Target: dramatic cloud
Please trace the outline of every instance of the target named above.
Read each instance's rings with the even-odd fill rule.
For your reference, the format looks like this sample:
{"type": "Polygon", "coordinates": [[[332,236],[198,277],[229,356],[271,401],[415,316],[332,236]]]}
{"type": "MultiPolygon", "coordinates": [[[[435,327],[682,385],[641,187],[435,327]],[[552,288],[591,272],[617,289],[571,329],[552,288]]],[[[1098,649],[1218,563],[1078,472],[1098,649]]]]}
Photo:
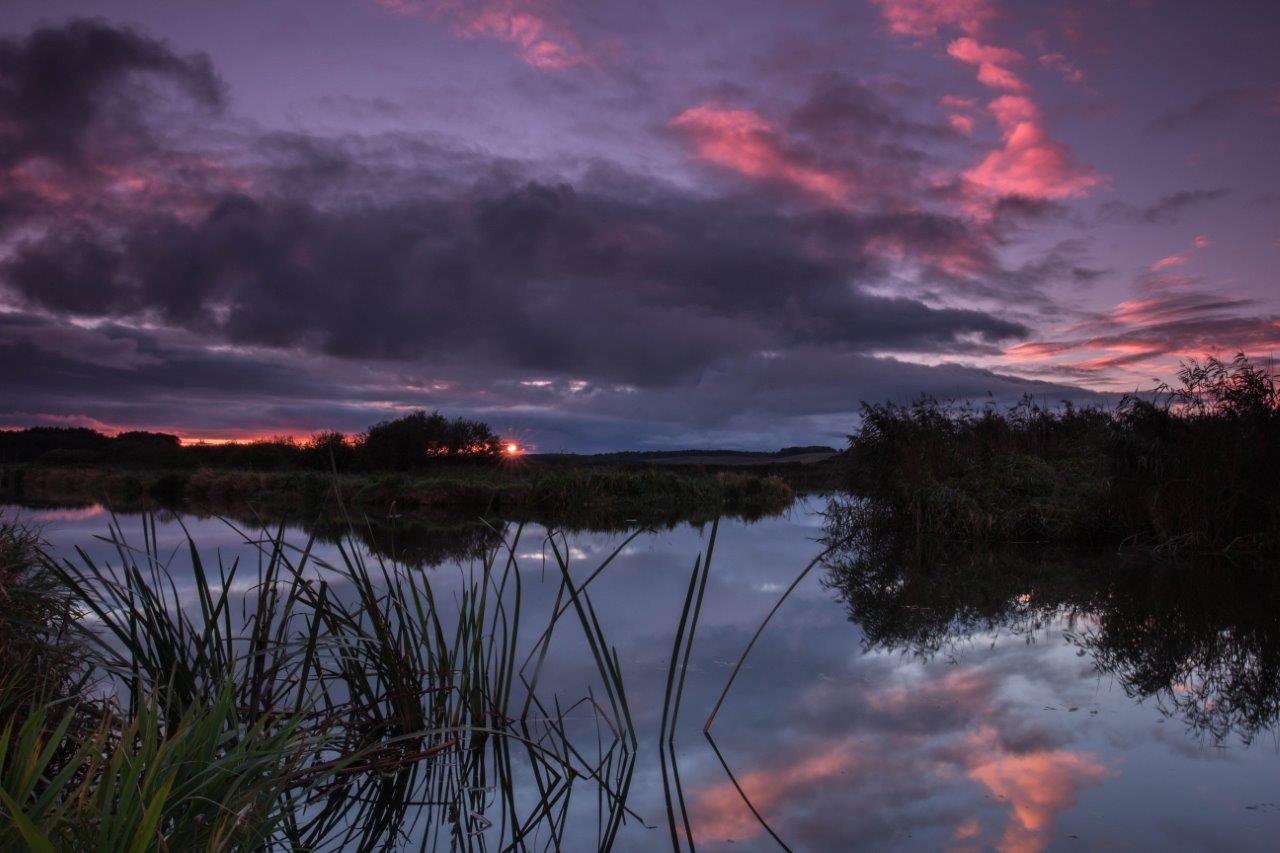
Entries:
{"type": "Polygon", "coordinates": [[[924,191],[929,158],[923,147],[953,135],[942,125],[911,118],[889,103],[881,92],[863,82],[830,72],[819,76],[794,108],[770,117],[755,110],[710,101],[685,109],[671,120],[670,126],[699,159],[748,178],[759,184],[789,189],[815,203],[858,209],[916,209],[909,194],[924,191]]]}
{"type": "Polygon", "coordinates": [[[188,96],[211,107],[220,105],[223,92],[206,56],[181,57],[161,42],[95,21],[74,21],[63,27],[44,27],[21,39],[0,39],[0,168],[10,169],[40,158],[68,168],[90,167],[89,158],[112,153],[117,145],[134,147],[148,143],[152,118],[143,110],[151,96],[141,78],[147,75],[180,86],[188,96]]]}
{"type": "MultiPolygon", "coordinates": [[[[392,399],[503,407],[531,406],[589,417],[697,419],[708,427],[727,426],[746,405],[761,417],[805,417],[848,412],[883,369],[908,370],[887,354],[991,355],[1030,332],[1024,323],[975,310],[878,292],[908,262],[918,275],[973,278],[1003,274],[982,230],[950,215],[875,204],[857,211],[846,202],[879,198],[885,186],[857,195],[857,175],[908,152],[905,176],[917,167],[905,140],[939,130],[901,117],[864,85],[825,77],[779,129],[753,113],[704,105],[687,110],[672,122],[702,157],[761,183],[793,187],[823,208],[788,210],[765,195],[693,193],[610,168],[566,178],[534,176],[537,167],[484,156],[443,142],[338,140],[296,134],[243,136],[235,166],[184,177],[164,137],[150,137],[132,160],[183,191],[181,203],[147,204],[109,184],[81,183],[74,210],[57,199],[33,203],[0,262],[0,294],[25,324],[9,325],[7,346],[45,373],[100,374],[97,387],[138,396],[138,382],[172,389],[179,375],[188,394],[211,393],[220,370],[232,387],[264,361],[276,372],[306,353],[368,366],[385,377],[347,395],[354,407],[392,399]],[[865,141],[857,154],[822,162],[816,153],[833,140],[865,141]],[[766,405],[762,393],[772,380],[793,390],[766,405]],[[430,375],[430,380],[396,385],[395,372],[430,375]],[[696,387],[715,407],[689,402],[696,387]],[[220,354],[208,360],[194,344],[220,354]]],[[[216,81],[203,62],[178,60],[155,44],[122,30],[119,44],[148,47],[149,74],[188,87],[202,81],[200,104],[216,103],[216,81]]],[[[286,382],[246,383],[244,406],[260,406],[276,393],[309,405],[334,397],[316,375],[314,392],[285,393],[286,382]]],[[[946,391],[1016,393],[1016,381],[963,369],[946,391]]],[[[181,107],[158,92],[132,92],[127,115],[181,107]]],[[[23,409],[63,417],[70,406],[65,396],[23,409]]],[[[33,138],[29,117],[13,112],[8,125],[15,138],[33,138]]],[[[76,34],[111,32],[77,22],[57,43],[77,44],[76,34]]],[[[87,148],[78,157],[89,172],[103,165],[87,148]]],[[[23,386],[34,398],[55,396],[56,382],[42,392],[23,386]]]]}
{"type": "Polygon", "coordinates": [[[727,109],[713,105],[701,105],[684,111],[672,121],[673,126],[689,134],[699,157],[754,178],[780,181],[832,203],[842,203],[848,200],[853,190],[849,180],[804,163],[803,158],[788,151],[777,130],[769,123],[751,111],[727,109]]]}
{"type": "Polygon", "coordinates": [[[1154,225],[1163,225],[1176,224],[1187,211],[1221,199],[1230,193],[1230,188],[1220,187],[1212,189],[1196,189],[1184,190],[1164,195],[1151,205],[1140,208],[1117,201],[1107,202],[1102,208],[1103,214],[1109,216],[1120,216],[1154,225]]]}
{"type": "MultiPolygon", "coordinates": [[[[882,11],[894,32],[917,35],[932,34],[944,26],[956,27],[971,34],[954,39],[946,50],[951,57],[975,68],[978,82],[987,87],[1012,93],[995,98],[987,107],[1000,129],[1004,146],[989,153],[979,164],[963,173],[965,179],[980,189],[993,194],[1052,199],[1084,196],[1101,181],[1095,169],[1075,163],[1068,147],[1050,136],[1040,109],[1029,95],[1030,86],[1011,68],[1025,61],[1020,51],[979,41],[971,36],[991,13],[987,4],[941,3],[931,4],[882,4],[882,11]]],[[[963,103],[952,95],[942,103],[954,128],[967,136],[974,129],[972,114],[955,109],[963,103]]],[[[1066,60],[1059,55],[1051,61],[1061,66],[1066,60]]]]}
{"type": "Polygon", "coordinates": [[[981,163],[965,173],[967,179],[978,186],[1001,195],[1019,195],[1034,198],[1060,199],[1085,195],[1102,180],[1093,168],[1075,163],[1067,147],[1051,138],[1044,126],[1040,111],[1030,99],[1014,95],[1006,95],[993,100],[987,107],[1001,129],[1004,147],[990,152],[981,163]]]}
{"type": "Polygon", "coordinates": [[[23,243],[0,271],[13,293],[29,306],[87,316],[151,319],[240,343],[279,347],[312,347],[347,358],[430,358],[441,364],[479,360],[531,371],[575,371],[602,379],[645,385],[692,376],[724,358],[819,341],[837,349],[963,350],[1025,334],[1024,327],[986,315],[863,293],[855,283],[874,275],[878,261],[865,247],[895,239],[912,250],[945,251],[947,238],[925,223],[891,217],[842,218],[843,245],[832,245],[820,259],[805,249],[824,237],[810,222],[730,203],[663,195],[641,204],[563,185],[528,183],[456,196],[416,198],[384,207],[331,211],[304,204],[228,196],[197,222],[156,215],[136,221],[121,240],[83,227],[23,243]]]}
{"type": "Polygon", "coordinates": [[[954,27],[971,34],[980,31],[986,22],[996,16],[990,0],[872,0],[880,8],[892,32],[899,35],[922,37],[933,36],[945,28],[954,27]]]}
{"type": "MultiPolygon", "coordinates": [[[[1278,308],[1268,292],[1276,236],[1247,200],[1274,193],[1274,171],[1260,144],[1273,124],[1274,73],[1248,49],[1170,60],[1197,22],[1171,9],[1155,29],[1151,11],[1125,3],[1085,9],[979,0],[879,0],[827,10],[742,6],[729,21],[714,3],[580,4],[548,0],[374,0],[318,10],[291,0],[229,20],[143,14],[136,29],[95,19],[52,24],[35,0],[14,0],[9,33],[0,33],[0,347],[25,366],[0,383],[5,421],[84,422],[234,434],[358,427],[410,406],[437,407],[514,426],[558,447],[840,441],[863,399],[1021,395],[1082,399],[1089,391],[1006,376],[1005,371],[1111,389],[1198,346],[1265,346],[1278,308]],[[1234,132],[1210,144],[1199,134],[1137,133],[1162,106],[1184,104],[1160,123],[1172,130],[1225,116],[1234,132]],[[1166,64],[1187,79],[1136,73],[1166,64]]],[[[1222,40],[1270,25],[1224,11],[1222,40]]]]}
{"type": "Polygon", "coordinates": [[[1039,56],[1039,60],[1042,66],[1055,70],[1068,82],[1076,84],[1084,83],[1086,78],[1084,72],[1070,62],[1063,53],[1047,53],[1039,56]]]}
{"type": "Polygon", "coordinates": [[[948,47],[948,54],[962,62],[977,67],[977,81],[988,87],[1016,92],[1024,92],[1029,88],[1009,66],[1016,65],[1023,61],[1023,57],[1019,52],[1006,48],[984,45],[969,37],[962,37],[953,41],[948,47]]]}
{"type": "Polygon", "coordinates": [[[1268,354],[1280,346],[1280,314],[1259,312],[1255,301],[1203,291],[1197,280],[1171,272],[1186,262],[1182,256],[1170,256],[1152,264],[1150,273],[1141,281],[1141,297],[1121,302],[1104,315],[1066,329],[1067,337],[1015,345],[1007,353],[1013,359],[1050,364],[1062,375],[1090,376],[1117,387],[1133,388],[1135,382],[1149,384],[1151,375],[1168,374],[1180,359],[1199,358],[1206,354],[1242,352],[1268,354]]]}
{"type": "MultiPolygon", "coordinates": [[[[231,181],[226,169],[214,157],[170,147],[166,138],[176,125],[204,119],[224,106],[223,87],[203,55],[181,56],[159,41],[96,21],[74,21],[63,27],[43,27],[22,38],[0,39],[0,239],[9,228],[28,228],[55,220],[68,224],[83,216],[112,216],[124,209],[185,211],[199,205],[206,184],[231,181]]],[[[93,262],[88,257],[68,260],[69,264],[93,262]]],[[[67,282],[52,281],[55,291],[67,282]]]]}
{"type": "Polygon", "coordinates": [[[592,58],[580,46],[571,28],[557,18],[549,8],[552,4],[538,0],[488,0],[476,3],[454,0],[374,0],[377,4],[397,14],[425,19],[449,21],[461,36],[479,38],[491,38],[511,45],[522,59],[532,67],[545,70],[558,70],[590,64],[592,58]]]}
{"type": "Polygon", "coordinates": [[[974,114],[977,108],[977,99],[951,95],[946,95],[939,99],[939,105],[945,110],[949,126],[958,133],[964,136],[971,136],[977,123],[974,114]]]}

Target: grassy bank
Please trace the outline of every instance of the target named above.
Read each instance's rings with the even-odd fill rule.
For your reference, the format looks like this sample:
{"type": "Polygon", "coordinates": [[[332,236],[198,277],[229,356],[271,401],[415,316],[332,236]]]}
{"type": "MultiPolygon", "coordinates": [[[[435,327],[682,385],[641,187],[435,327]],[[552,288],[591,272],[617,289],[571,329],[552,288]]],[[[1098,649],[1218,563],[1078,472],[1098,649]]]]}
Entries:
{"type": "Polygon", "coordinates": [[[61,503],[105,502],[118,509],[158,506],[209,509],[230,513],[247,508],[268,514],[297,516],[322,512],[341,513],[335,490],[347,510],[359,514],[445,520],[484,515],[531,521],[550,521],[558,526],[619,527],[690,520],[705,521],[720,515],[756,518],[784,511],[794,500],[797,492],[782,477],[766,471],[708,470],[655,466],[623,467],[523,464],[503,466],[454,465],[417,473],[368,473],[341,475],[303,471],[253,471],[220,469],[150,470],[104,467],[8,466],[0,470],[0,499],[16,502],[61,503]]]}
{"type": "Polygon", "coordinates": [[[1122,543],[1143,551],[1272,552],[1280,548],[1280,400],[1271,374],[1241,356],[1232,362],[1190,363],[1180,372],[1177,385],[1126,399],[1115,409],[1044,408],[1027,401],[1009,411],[948,406],[927,399],[910,406],[864,405],[860,430],[850,438],[846,485],[864,500],[865,522],[900,528],[918,537],[985,542],[1037,541],[1122,543]]]}

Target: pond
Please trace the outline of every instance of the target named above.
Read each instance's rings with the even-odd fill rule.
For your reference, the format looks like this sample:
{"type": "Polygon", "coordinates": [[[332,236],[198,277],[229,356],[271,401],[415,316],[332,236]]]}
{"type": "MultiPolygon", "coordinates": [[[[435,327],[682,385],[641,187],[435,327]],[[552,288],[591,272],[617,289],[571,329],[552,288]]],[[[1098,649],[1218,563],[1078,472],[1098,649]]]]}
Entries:
{"type": "MultiPolygon", "coordinates": [[[[672,706],[671,661],[695,623],[682,617],[696,561],[710,545],[711,525],[639,532],[568,532],[556,537],[579,586],[613,552],[618,554],[588,586],[595,622],[615,653],[627,709],[613,716],[587,626],[570,616],[556,626],[539,667],[535,654],[550,613],[564,604],[561,571],[542,527],[505,530],[521,591],[517,654],[538,670],[535,692],[585,766],[606,754],[615,729],[630,728],[635,744],[597,780],[582,780],[561,797],[543,768],[517,749],[505,769],[468,783],[449,811],[410,813],[401,829],[404,846],[505,847],[520,826],[527,847],[650,850],[677,844],[711,850],[972,849],[1267,849],[1280,837],[1280,632],[1275,581],[1264,577],[1134,567],[1107,555],[1031,554],[991,561],[906,568],[845,549],[827,553],[787,596],[744,661],[747,644],[802,570],[825,551],[824,502],[801,502],[785,517],[719,523],[679,704],[672,706]],[[736,670],[707,738],[703,726],[736,670]],[[463,822],[462,836],[440,833],[441,821],[463,822]],[[669,750],[663,732],[678,707],[669,750]]],[[[155,519],[156,552],[171,556],[177,599],[194,608],[188,533],[208,563],[262,560],[262,550],[224,520],[162,516],[155,519]]],[[[503,534],[474,529],[445,533],[403,532],[404,550],[428,577],[441,611],[458,606],[482,552],[503,534]]],[[[4,508],[39,525],[54,551],[75,562],[77,547],[101,565],[118,562],[116,546],[102,540],[112,517],[99,506],[68,509],[4,508]]],[[[126,539],[142,541],[142,517],[115,519],[126,539]]],[[[318,559],[339,562],[338,545],[322,539],[312,547],[318,559]]],[[[285,538],[303,545],[308,531],[288,527],[285,538]]],[[[397,536],[394,519],[385,521],[381,539],[397,536]]]]}

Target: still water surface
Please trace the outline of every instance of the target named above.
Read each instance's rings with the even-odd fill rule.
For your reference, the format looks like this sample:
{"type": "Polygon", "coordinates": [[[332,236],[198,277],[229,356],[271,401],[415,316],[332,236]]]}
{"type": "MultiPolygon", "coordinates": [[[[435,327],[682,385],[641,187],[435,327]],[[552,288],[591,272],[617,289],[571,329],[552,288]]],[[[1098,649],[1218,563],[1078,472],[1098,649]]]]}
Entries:
{"type": "MultiPolygon", "coordinates": [[[[1280,842],[1280,750],[1274,725],[1280,687],[1274,609],[1243,627],[1215,601],[1204,619],[1185,592],[1148,599],[1144,578],[1117,591],[1103,585],[1080,591],[1076,582],[1006,580],[995,591],[964,580],[880,574],[835,555],[810,573],[783,604],[747,660],[714,724],[715,745],[753,806],[785,845],[806,850],[1275,849],[1280,842]]],[[[752,634],[802,568],[822,551],[822,506],[799,504],[786,518],[721,523],[675,738],[675,753],[694,842],[706,850],[769,850],[779,846],[746,805],[702,732],[703,723],[752,634]]],[[[670,846],[658,734],[672,645],[694,560],[706,547],[709,528],[683,527],[640,535],[590,586],[593,605],[619,656],[639,745],[626,804],[634,813],[617,837],[615,850],[654,850],[670,846]]],[[[117,562],[114,547],[99,540],[111,517],[101,508],[42,510],[4,508],[37,523],[56,552],[74,559],[76,545],[103,563],[117,562]]],[[[580,632],[564,631],[551,644],[539,691],[569,702],[601,686],[580,632]]],[[[560,575],[545,554],[545,530],[526,526],[516,547],[530,627],[546,623],[560,575]]],[[[257,560],[253,547],[222,520],[187,517],[182,521],[203,553],[257,560]]],[[[580,582],[625,536],[621,533],[568,533],[572,573],[580,582]]],[[[423,559],[442,602],[463,585],[470,560],[437,546],[423,559]]],[[[588,794],[568,814],[565,837],[573,849],[591,849],[597,840],[597,800],[588,794]]],[[[174,575],[183,583],[186,533],[172,516],[158,521],[160,551],[174,552],[174,575]]],[[[597,719],[582,709],[570,714],[594,744],[597,719]]],[[[119,517],[125,535],[142,537],[139,517],[119,517]]],[[[319,554],[337,560],[334,545],[318,545],[319,554]]]]}

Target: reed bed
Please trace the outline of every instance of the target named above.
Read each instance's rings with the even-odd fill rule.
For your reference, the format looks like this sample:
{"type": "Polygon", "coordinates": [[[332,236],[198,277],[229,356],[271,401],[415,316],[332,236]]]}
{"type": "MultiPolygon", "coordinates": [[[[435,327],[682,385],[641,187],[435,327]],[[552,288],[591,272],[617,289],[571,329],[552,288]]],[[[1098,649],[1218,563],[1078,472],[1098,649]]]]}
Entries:
{"type": "Polygon", "coordinates": [[[1028,399],[1008,410],[944,404],[925,398],[911,405],[864,405],[860,429],[849,440],[847,489],[865,501],[861,522],[909,531],[917,540],[940,539],[987,543],[1041,541],[1120,544],[1145,553],[1273,553],[1280,548],[1280,400],[1271,366],[1257,366],[1242,355],[1227,363],[1211,358],[1185,364],[1175,385],[1124,398],[1115,409],[1042,406],[1028,399]]]}
{"type": "Polygon", "coordinates": [[[216,469],[168,470],[36,465],[0,467],[0,496],[22,503],[104,503],[120,509],[176,508],[243,517],[252,513],[279,517],[328,513],[330,523],[344,523],[335,494],[349,510],[374,518],[395,514],[425,522],[454,522],[492,516],[546,523],[557,527],[615,529],[646,525],[668,525],[687,520],[707,522],[721,514],[754,519],[783,512],[795,501],[797,492],[780,476],[755,472],[609,466],[595,467],[532,463],[516,467],[447,466],[413,473],[379,472],[335,475],[308,471],[263,471],[216,469]]]}
{"type": "MultiPolygon", "coordinates": [[[[0,726],[0,848],[47,850],[300,850],[561,848],[574,787],[594,788],[600,843],[605,848],[631,815],[624,803],[634,765],[635,737],[619,661],[593,609],[587,586],[609,561],[579,584],[570,577],[566,545],[550,542],[561,576],[557,607],[520,665],[522,593],[516,555],[522,529],[507,530],[444,601],[429,575],[365,553],[351,539],[339,545],[337,563],[317,558],[314,538],[299,545],[286,541],[283,528],[242,533],[254,559],[209,562],[189,537],[182,555],[190,576],[173,568],[177,555],[160,553],[153,518],[136,544],[114,523],[106,537],[117,558],[104,565],[83,552],[59,561],[25,538],[22,574],[56,582],[51,605],[69,616],[65,642],[74,645],[76,662],[58,683],[10,702],[0,726]],[[528,659],[541,659],[571,608],[588,643],[607,702],[599,704],[590,685],[576,702],[541,695],[528,659]],[[576,708],[589,708],[600,728],[590,747],[575,742],[565,717],[576,708]]],[[[9,656],[0,675],[0,689],[9,690],[31,676],[32,661],[9,656]]],[[[6,610],[6,631],[17,625],[6,610]]]]}

